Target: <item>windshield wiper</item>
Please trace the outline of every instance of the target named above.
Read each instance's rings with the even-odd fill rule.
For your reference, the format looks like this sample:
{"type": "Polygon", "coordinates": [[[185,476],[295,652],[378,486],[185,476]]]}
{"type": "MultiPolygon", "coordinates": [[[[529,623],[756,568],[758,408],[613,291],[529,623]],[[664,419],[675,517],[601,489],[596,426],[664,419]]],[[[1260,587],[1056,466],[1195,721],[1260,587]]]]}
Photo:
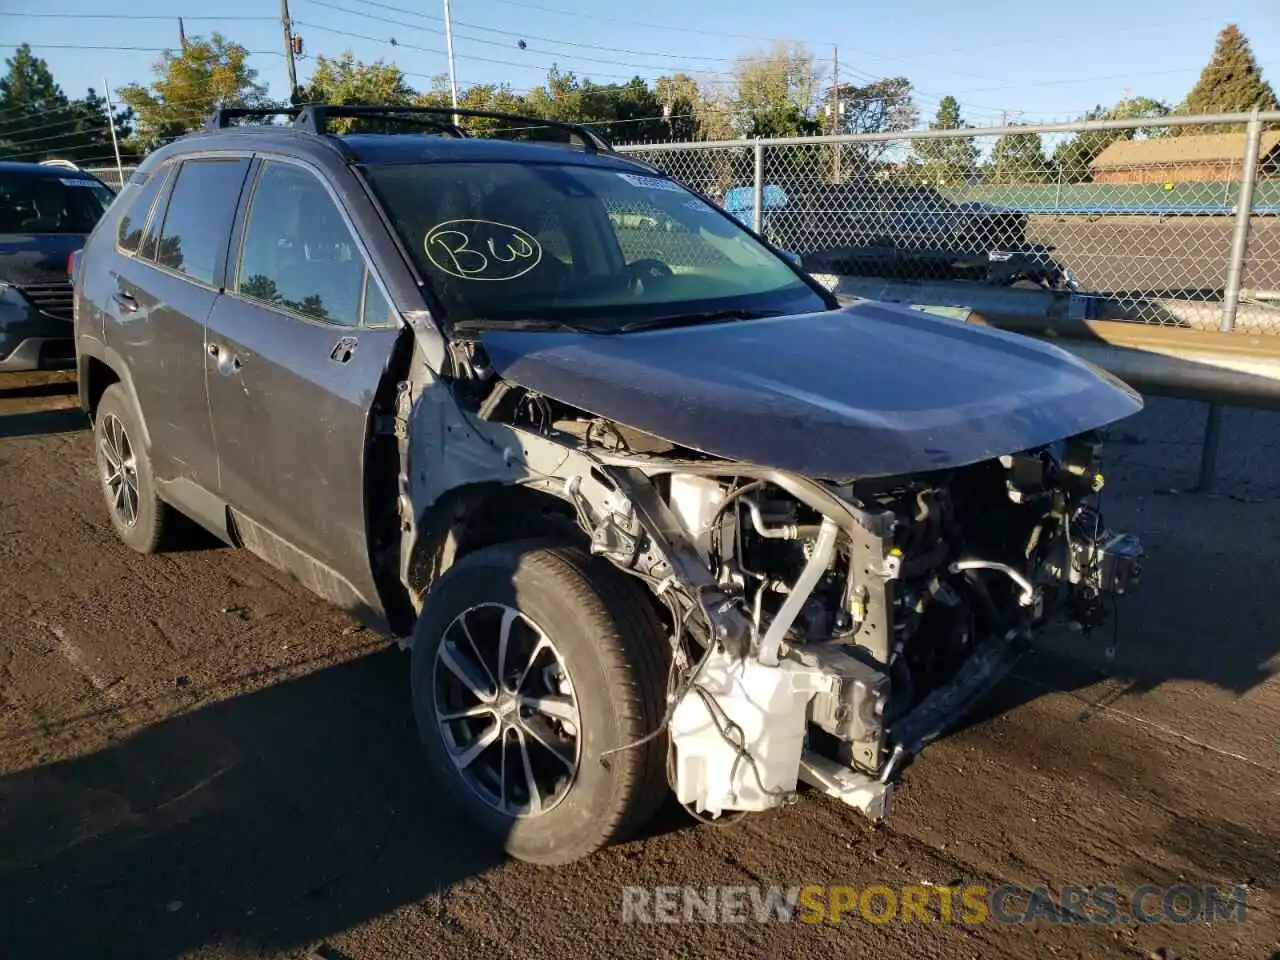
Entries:
{"type": "Polygon", "coordinates": [[[450,329],[461,332],[491,330],[545,331],[572,331],[579,332],[581,328],[568,323],[533,317],[522,318],[500,319],[478,317],[474,317],[455,321],[450,324],[450,329]]]}
{"type": "Polygon", "coordinates": [[[770,310],[725,309],[710,311],[665,315],[632,321],[610,328],[607,332],[620,333],[678,327],[741,320],[751,320],[779,316],[782,311],[770,310]]]}
{"type": "Polygon", "coordinates": [[[450,329],[460,332],[491,330],[537,331],[565,331],[594,334],[613,334],[741,320],[759,319],[781,315],[782,311],[770,310],[725,309],[656,316],[617,324],[605,321],[593,323],[552,320],[544,317],[502,318],[471,317],[453,322],[450,329]]]}

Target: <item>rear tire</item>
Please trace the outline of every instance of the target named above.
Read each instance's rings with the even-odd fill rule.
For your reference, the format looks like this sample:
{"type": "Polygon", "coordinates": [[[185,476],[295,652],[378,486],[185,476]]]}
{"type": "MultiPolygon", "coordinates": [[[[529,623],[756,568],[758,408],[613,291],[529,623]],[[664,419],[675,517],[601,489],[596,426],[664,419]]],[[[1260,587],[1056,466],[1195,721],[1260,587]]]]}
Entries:
{"type": "Polygon", "coordinates": [[[93,429],[98,477],[110,520],[119,538],[130,548],[139,553],[151,553],[159,550],[172,524],[171,510],[156,496],[154,477],[149,459],[142,445],[141,420],[136,408],[120,383],[108,386],[100,399],[94,418],[93,429]]]}
{"type": "Polygon", "coordinates": [[[430,767],[445,796],[472,821],[484,837],[515,858],[546,865],[568,864],[631,835],[653,816],[666,794],[666,734],[639,746],[602,757],[604,751],[640,740],[658,727],[664,713],[670,644],[640,584],[580,549],[525,541],[487,547],[463,558],[432,587],[415,630],[411,673],[415,716],[430,767]],[[507,652],[500,670],[498,650],[507,652]]]}

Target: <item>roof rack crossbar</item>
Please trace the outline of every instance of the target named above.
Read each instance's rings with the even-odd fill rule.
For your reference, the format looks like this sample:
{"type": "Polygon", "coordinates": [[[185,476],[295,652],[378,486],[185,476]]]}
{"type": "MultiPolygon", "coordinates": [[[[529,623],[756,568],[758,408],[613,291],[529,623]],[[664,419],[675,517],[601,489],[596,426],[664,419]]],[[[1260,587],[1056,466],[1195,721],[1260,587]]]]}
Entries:
{"type": "Polygon", "coordinates": [[[288,116],[296,119],[301,111],[299,107],[219,107],[214,109],[205,125],[205,129],[222,129],[228,127],[233,119],[252,117],[288,116]]]}
{"type": "MultiPolygon", "coordinates": [[[[442,118],[467,117],[501,120],[523,124],[535,129],[542,128],[562,130],[577,138],[588,152],[594,153],[600,150],[613,150],[610,142],[586,125],[516,114],[461,108],[418,106],[369,106],[313,105],[305,108],[295,121],[295,125],[319,134],[326,133],[326,120],[332,117],[367,117],[405,115],[437,116],[442,118]]],[[[446,126],[462,137],[467,134],[450,121],[446,126]]]]}
{"type": "Polygon", "coordinates": [[[408,121],[412,115],[424,116],[427,121],[452,136],[462,139],[468,135],[450,119],[448,110],[440,111],[434,108],[383,106],[314,104],[304,107],[294,122],[294,126],[312,133],[321,134],[328,133],[328,120],[340,118],[380,117],[395,121],[408,121]]]}

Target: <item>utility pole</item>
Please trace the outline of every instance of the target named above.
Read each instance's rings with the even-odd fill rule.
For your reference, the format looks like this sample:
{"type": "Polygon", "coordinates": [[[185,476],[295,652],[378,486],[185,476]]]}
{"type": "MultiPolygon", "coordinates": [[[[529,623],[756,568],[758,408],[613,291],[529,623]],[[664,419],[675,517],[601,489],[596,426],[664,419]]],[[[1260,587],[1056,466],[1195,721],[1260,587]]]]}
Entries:
{"type": "Polygon", "coordinates": [[[180,16],[178,19],[180,46],[181,51],[185,53],[186,52],[187,42],[183,20],[180,16]]]}
{"type": "Polygon", "coordinates": [[[281,0],[281,25],[290,85],[290,101],[294,101],[298,89],[293,39],[291,25],[291,20],[288,7],[288,0],[281,0]]]}
{"type": "MultiPolygon", "coordinates": [[[[832,98],[832,134],[839,134],[841,130],[842,111],[841,105],[839,67],[838,58],[838,48],[833,44],[833,75],[832,98]]],[[[841,143],[833,143],[833,167],[832,171],[833,183],[838,184],[841,180],[841,169],[842,147],[841,143]]]]}
{"type": "MultiPolygon", "coordinates": [[[[458,110],[458,97],[454,58],[450,4],[450,0],[443,0],[448,65],[451,95],[451,104],[454,111],[458,110]]],[[[455,112],[452,118],[455,127],[459,121],[458,116],[455,112]]]]}

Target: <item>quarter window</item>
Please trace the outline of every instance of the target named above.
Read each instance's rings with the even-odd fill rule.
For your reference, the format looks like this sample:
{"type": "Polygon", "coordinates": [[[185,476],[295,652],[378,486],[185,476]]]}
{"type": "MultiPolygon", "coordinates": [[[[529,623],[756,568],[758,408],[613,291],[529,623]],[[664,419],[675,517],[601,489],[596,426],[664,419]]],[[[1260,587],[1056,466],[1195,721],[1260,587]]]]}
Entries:
{"type": "Polygon", "coordinates": [[[370,324],[384,325],[389,309],[368,276],[366,264],[333,199],[316,176],[291,164],[268,161],[263,165],[249,210],[237,277],[237,293],[284,308],[313,319],[344,326],[359,326],[363,315],[370,324]],[[366,283],[370,294],[370,302],[365,302],[366,283]]]}
{"type": "Polygon", "coordinates": [[[137,252],[142,241],[143,231],[146,227],[148,215],[170,171],[170,167],[162,167],[154,172],[138,191],[129,207],[120,220],[118,230],[118,243],[122,250],[129,253],[137,252]]]}
{"type": "Polygon", "coordinates": [[[193,160],[184,162],[177,175],[166,210],[158,244],[152,255],[158,265],[177,271],[207,285],[220,286],[219,255],[225,252],[232,221],[249,163],[247,158],[193,160]]]}

